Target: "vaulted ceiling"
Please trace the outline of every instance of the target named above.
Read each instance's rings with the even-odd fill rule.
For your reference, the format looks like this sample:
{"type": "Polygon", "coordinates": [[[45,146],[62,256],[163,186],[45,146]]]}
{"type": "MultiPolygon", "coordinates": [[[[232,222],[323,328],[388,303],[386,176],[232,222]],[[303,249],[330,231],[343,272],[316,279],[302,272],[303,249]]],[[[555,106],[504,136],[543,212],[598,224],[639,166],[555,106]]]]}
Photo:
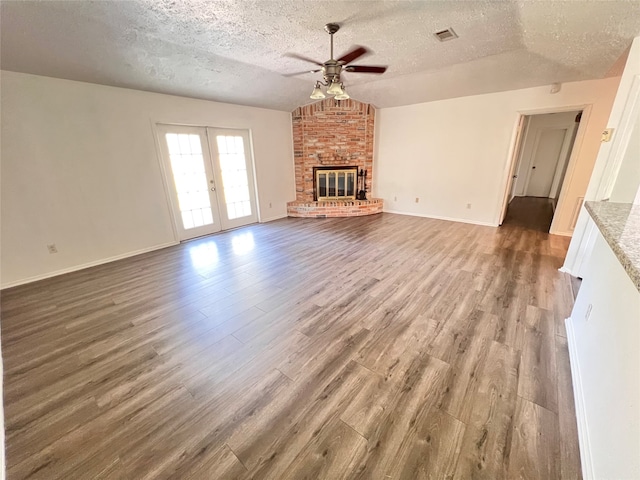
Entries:
{"type": "Polygon", "coordinates": [[[315,66],[282,55],[291,51],[323,62],[329,58],[329,36],[323,29],[324,23],[337,22],[342,27],[335,37],[336,57],[358,44],[368,47],[372,52],[353,64],[389,65],[384,75],[345,73],[343,79],[351,97],[381,107],[398,106],[447,98],[604,77],[640,31],[640,0],[522,0],[363,1],[239,0],[176,0],[86,1],[3,1],[1,5],[1,68],[7,70],[288,111],[311,101],[308,96],[319,73],[285,77],[280,74],[307,70],[315,66]],[[432,33],[451,26],[460,38],[442,43],[432,33]]]}

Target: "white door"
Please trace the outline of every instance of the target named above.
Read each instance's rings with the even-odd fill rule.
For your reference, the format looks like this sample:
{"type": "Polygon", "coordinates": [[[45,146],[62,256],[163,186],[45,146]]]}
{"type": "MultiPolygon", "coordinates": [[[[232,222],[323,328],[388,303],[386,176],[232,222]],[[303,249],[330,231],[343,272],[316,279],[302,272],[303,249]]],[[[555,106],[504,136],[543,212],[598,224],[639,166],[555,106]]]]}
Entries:
{"type": "Polygon", "coordinates": [[[170,201],[173,212],[179,239],[184,240],[247,224],[257,222],[257,215],[252,164],[250,156],[249,139],[248,132],[244,131],[168,125],[158,125],[157,129],[164,162],[170,201]]]}
{"type": "Polygon", "coordinates": [[[533,155],[531,165],[531,169],[525,195],[536,197],[549,197],[558,161],[562,152],[565,139],[567,132],[567,128],[554,128],[550,129],[540,129],[539,136],[533,155]]]}
{"type": "Polygon", "coordinates": [[[217,180],[217,194],[223,230],[257,222],[258,218],[254,181],[253,165],[248,131],[227,129],[207,128],[208,136],[213,159],[214,173],[217,180]]]}

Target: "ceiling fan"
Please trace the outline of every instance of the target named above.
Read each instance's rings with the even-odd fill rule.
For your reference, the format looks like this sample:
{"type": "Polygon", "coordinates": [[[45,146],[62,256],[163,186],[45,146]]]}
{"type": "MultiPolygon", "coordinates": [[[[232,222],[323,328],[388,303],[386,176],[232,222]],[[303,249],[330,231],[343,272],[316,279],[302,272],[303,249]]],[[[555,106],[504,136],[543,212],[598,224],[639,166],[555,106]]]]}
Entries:
{"type": "Polygon", "coordinates": [[[311,95],[311,99],[321,99],[326,97],[320,86],[327,86],[327,94],[332,95],[338,100],[342,100],[350,98],[346,92],[341,79],[341,72],[383,74],[386,70],[387,66],[375,66],[351,65],[349,64],[369,52],[367,48],[359,46],[337,59],[333,58],[334,54],[333,35],[340,29],[340,25],[336,23],[327,23],[324,28],[326,32],[330,34],[331,38],[330,49],[330,59],[322,63],[304,56],[293,53],[287,53],[286,56],[312,63],[321,68],[288,74],[283,76],[293,76],[308,73],[313,73],[322,72],[323,81],[317,81],[314,89],[311,95]]]}

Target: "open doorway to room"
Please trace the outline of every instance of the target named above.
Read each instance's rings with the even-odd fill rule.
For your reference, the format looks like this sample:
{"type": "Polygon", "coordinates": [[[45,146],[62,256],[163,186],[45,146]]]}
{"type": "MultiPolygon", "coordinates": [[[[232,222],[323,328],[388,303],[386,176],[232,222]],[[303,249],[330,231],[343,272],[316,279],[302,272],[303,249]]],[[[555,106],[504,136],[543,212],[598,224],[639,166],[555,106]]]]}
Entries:
{"type": "Polygon", "coordinates": [[[582,117],[582,109],[573,111],[528,115],[522,115],[519,126],[510,190],[507,197],[506,212],[503,217],[502,225],[517,225],[545,232],[549,232],[561,193],[579,125],[582,117]]]}

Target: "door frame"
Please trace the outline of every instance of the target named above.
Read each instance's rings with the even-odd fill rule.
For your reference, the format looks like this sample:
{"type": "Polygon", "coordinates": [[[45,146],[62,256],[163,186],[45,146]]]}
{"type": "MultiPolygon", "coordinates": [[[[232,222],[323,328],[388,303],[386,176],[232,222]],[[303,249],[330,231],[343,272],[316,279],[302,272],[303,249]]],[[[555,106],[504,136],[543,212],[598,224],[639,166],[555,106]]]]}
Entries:
{"type": "MultiPolygon", "coordinates": [[[[256,206],[256,211],[257,223],[261,223],[261,217],[259,201],[259,192],[257,184],[257,175],[254,152],[252,132],[250,128],[226,127],[218,127],[201,124],[185,123],[178,123],[151,118],[149,120],[156,153],[156,158],[160,168],[161,178],[165,195],[165,203],[166,211],[169,217],[174,241],[176,244],[181,242],[177,224],[178,219],[175,214],[171,197],[173,185],[167,183],[172,176],[172,172],[168,171],[166,163],[163,159],[163,148],[161,144],[161,135],[157,126],[189,127],[219,130],[229,130],[242,131],[247,133],[245,145],[250,156],[249,164],[252,170],[252,176],[253,180],[249,182],[249,187],[253,189],[256,206]]],[[[211,148],[210,141],[207,134],[207,148],[211,148]]]]}
{"type": "Polygon", "coordinates": [[[520,159],[520,151],[523,143],[528,122],[526,115],[519,115],[518,118],[515,129],[514,138],[510,148],[509,157],[511,159],[509,167],[505,194],[502,201],[502,206],[499,219],[498,226],[502,225],[506,216],[508,206],[513,198],[513,189],[515,184],[514,179],[515,172],[520,159]]]}
{"type": "MultiPolygon", "coordinates": [[[[495,224],[501,225],[503,220],[502,213],[502,207],[511,192],[511,183],[510,178],[515,167],[514,163],[518,161],[519,153],[515,148],[518,137],[518,128],[521,121],[521,117],[526,116],[555,113],[560,113],[574,111],[582,111],[582,115],[573,144],[571,154],[569,158],[564,179],[560,188],[560,194],[556,210],[561,210],[568,200],[566,197],[567,189],[564,187],[569,184],[573,178],[577,167],[577,153],[580,149],[585,138],[586,130],[592,109],[592,104],[578,104],[551,108],[531,109],[518,110],[516,114],[512,137],[503,175],[503,194],[500,199],[498,214],[495,224]]],[[[549,233],[553,233],[555,229],[556,215],[554,215],[549,233]]],[[[506,207],[504,212],[506,215],[506,207]]]]}

